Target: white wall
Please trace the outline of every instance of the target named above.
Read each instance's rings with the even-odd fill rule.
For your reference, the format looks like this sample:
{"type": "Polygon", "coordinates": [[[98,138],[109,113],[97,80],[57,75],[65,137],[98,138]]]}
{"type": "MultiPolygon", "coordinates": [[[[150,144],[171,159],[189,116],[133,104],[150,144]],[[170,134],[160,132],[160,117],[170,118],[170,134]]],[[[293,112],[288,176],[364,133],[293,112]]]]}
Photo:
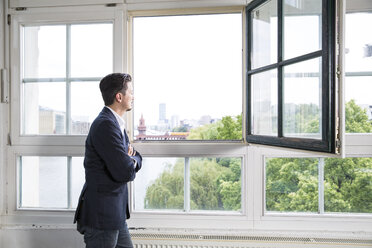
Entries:
{"type": "Polygon", "coordinates": [[[73,248],[84,247],[83,236],[74,230],[68,229],[37,229],[39,228],[31,229],[27,229],[21,228],[19,229],[6,229],[0,230],[0,237],[2,237],[2,242],[0,242],[0,247],[5,248],[58,248],[73,248]]]}

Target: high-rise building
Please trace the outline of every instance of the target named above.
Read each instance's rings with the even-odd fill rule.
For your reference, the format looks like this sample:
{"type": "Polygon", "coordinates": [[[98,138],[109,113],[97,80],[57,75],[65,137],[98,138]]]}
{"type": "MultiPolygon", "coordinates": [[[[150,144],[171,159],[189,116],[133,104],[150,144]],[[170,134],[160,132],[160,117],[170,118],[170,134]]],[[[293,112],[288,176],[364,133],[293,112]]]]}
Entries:
{"type": "Polygon", "coordinates": [[[166,104],[164,103],[160,103],[159,106],[159,119],[160,121],[164,121],[165,123],[166,119],[166,104]]]}

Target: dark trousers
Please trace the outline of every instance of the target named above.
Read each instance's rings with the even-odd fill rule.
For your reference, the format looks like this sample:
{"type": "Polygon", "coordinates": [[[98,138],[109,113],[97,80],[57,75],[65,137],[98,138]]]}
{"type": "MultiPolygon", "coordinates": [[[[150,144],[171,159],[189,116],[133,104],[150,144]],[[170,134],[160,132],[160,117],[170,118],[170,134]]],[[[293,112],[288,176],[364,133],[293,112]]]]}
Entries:
{"type": "Polygon", "coordinates": [[[85,226],[81,226],[80,227],[78,223],[78,231],[84,235],[84,241],[86,245],[86,248],[133,248],[132,241],[128,229],[127,224],[125,224],[125,227],[119,230],[105,230],[97,229],[85,226]]]}

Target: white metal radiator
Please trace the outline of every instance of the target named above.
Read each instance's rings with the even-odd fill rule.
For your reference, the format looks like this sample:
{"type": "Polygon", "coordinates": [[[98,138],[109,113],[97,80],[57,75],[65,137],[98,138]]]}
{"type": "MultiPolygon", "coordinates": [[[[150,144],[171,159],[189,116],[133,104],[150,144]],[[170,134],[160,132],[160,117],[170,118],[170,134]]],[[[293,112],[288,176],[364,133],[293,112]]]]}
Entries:
{"type": "Polygon", "coordinates": [[[132,239],[135,248],[284,248],[314,248],[349,248],[372,247],[372,240],[329,238],[312,238],[290,237],[251,236],[215,235],[203,235],[193,234],[189,235],[185,234],[177,234],[143,233],[132,233],[132,239]]]}

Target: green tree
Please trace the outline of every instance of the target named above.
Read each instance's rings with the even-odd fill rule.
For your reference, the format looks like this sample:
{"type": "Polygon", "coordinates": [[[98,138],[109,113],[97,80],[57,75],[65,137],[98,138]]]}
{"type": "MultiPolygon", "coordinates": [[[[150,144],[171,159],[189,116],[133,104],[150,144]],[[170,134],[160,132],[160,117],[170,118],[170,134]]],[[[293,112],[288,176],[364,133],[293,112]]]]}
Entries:
{"type": "Polygon", "coordinates": [[[317,211],[318,203],[318,172],[317,167],[318,163],[318,159],[308,158],[274,158],[268,160],[266,164],[266,209],[270,211],[308,211],[313,212],[317,211]]]}
{"type": "Polygon", "coordinates": [[[187,132],[188,131],[187,127],[183,126],[181,126],[173,128],[172,132],[187,132]]]}
{"type": "Polygon", "coordinates": [[[310,103],[312,104],[286,104],[284,107],[284,119],[283,128],[284,133],[294,133],[298,134],[311,133],[320,133],[319,124],[320,118],[320,113],[318,105],[310,103]]]}
{"type": "Polygon", "coordinates": [[[372,132],[372,122],[368,120],[368,115],[366,114],[366,110],[357,105],[354,100],[351,100],[346,104],[345,109],[345,131],[349,133],[368,133],[372,132]]]}
{"type": "MultiPolygon", "coordinates": [[[[266,202],[268,210],[279,211],[312,211],[314,212],[318,210],[317,189],[318,182],[316,173],[309,173],[317,167],[317,160],[285,158],[275,158],[269,160],[266,166],[266,202]],[[303,171],[308,167],[309,172],[303,171]]],[[[325,191],[325,210],[331,212],[372,212],[372,195],[366,192],[371,192],[372,183],[372,158],[347,158],[343,159],[333,158],[327,158],[325,161],[324,185],[325,191]]],[[[356,132],[363,133],[372,131],[372,127],[365,110],[356,105],[353,99],[346,104],[345,109],[346,121],[345,126],[346,132],[356,132]]],[[[312,117],[308,117],[309,123],[304,131],[309,133],[316,132],[319,128],[319,123],[312,117]]]]}
{"type": "Polygon", "coordinates": [[[223,117],[222,120],[193,129],[191,129],[190,133],[187,139],[192,140],[242,140],[242,116],[241,114],[235,117],[227,116],[223,117]]]}
{"type": "Polygon", "coordinates": [[[218,134],[217,127],[222,124],[220,122],[216,122],[216,123],[209,124],[193,129],[191,129],[187,139],[192,140],[217,140],[218,134]]]}
{"type": "Polygon", "coordinates": [[[242,138],[242,115],[238,115],[235,119],[230,116],[223,117],[221,121],[222,125],[219,125],[217,128],[218,136],[217,134],[217,139],[224,140],[241,140],[242,138]]]}
{"type": "MultiPolygon", "coordinates": [[[[372,187],[372,158],[346,158],[342,159],[334,158],[327,158],[325,162],[325,209],[331,212],[353,212],[368,213],[372,212],[372,195],[370,194],[372,187]]],[[[372,132],[372,123],[368,119],[366,112],[366,110],[357,105],[353,99],[345,105],[345,131],[349,133],[367,133],[372,132]]]]}
{"type": "Polygon", "coordinates": [[[173,167],[169,164],[167,168],[148,188],[146,192],[145,203],[145,208],[150,209],[183,209],[184,202],[183,198],[184,190],[184,169],[183,160],[179,159],[173,167]]]}
{"type": "MultiPolygon", "coordinates": [[[[241,164],[240,159],[234,158],[192,158],[190,161],[190,208],[194,210],[240,210],[241,206],[241,189],[240,168],[241,164]]],[[[183,174],[184,176],[183,168],[184,160],[180,159],[173,167],[170,166],[151,184],[147,190],[145,200],[145,208],[156,209],[183,209],[183,186],[183,174]]]]}
{"type": "Polygon", "coordinates": [[[329,158],[325,160],[325,210],[332,212],[353,212],[368,213],[372,212],[372,196],[370,193],[372,189],[372,158],[346,158],[342,159],[334,158],[329,158]]]}
{"type": "MultiPolygon", "coordinates": [[[[266,209],[272,211],[303,211],[318,212],[318,159],[308,158],[272,158],[266,162],[266,209]]],[[[191,209],[212,209],[237,210],[241,209],[241,160],[234,158],[221,158],[215,159],[202,158],[193,160],[191,167],[191,209]]],[[[329,158],[325,160],[325,210],[332,212],[372,212],[372,162],[372,158],[348,158],[344,159],[329,158]]],[[[183,209],[183,160],[179,160],[176,165],[163,173],[147,190],[145,202],[145,206],[149,208],[170,208],[183,209]]],[[[190,131],[189,139],[208,140],[231,140],[242,139],[242,115],[235,117],[226,116],[220,121],[190,131]]],[[[317,105],[302,105],[295,107],[297,113],[285,123],[284,128],[294,127],[295,132],[302,133],[319,133],[319,119],[317,105]],[[303,123],[298,125],[292,123],[303,123]]],[[[346,132],[372,132],[372,125],[365,111],[352,100],[346,104],[346,132]]]]}

